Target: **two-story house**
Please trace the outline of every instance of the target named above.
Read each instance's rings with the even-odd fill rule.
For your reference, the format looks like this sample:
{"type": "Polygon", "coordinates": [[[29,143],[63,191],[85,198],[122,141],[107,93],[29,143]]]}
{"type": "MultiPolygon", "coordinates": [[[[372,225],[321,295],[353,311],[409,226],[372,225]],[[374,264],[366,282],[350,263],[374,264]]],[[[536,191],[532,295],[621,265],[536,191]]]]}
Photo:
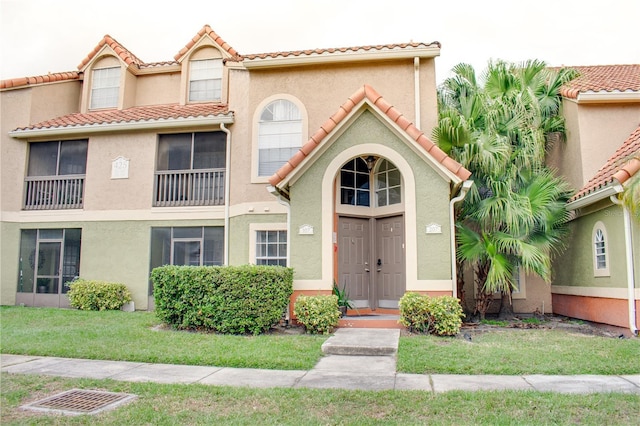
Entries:
{"type": "Polygon", "coordinates": [[[1,304],[68,307],[67,283],[76,276],[127,284],[137,309],[153,309],[153,289],[148,277],[151,269],[164,264],[190,265],[263,264],[286,265],[294,268],[294,295],[331,293],[334,281],[345,288],[361,312],[397,309],[398,300],[407,290],[433,294],[455,294],[452,209],[468,189],[470,173],[446,155],[426,137],[438,121],[434,62],[440,51],[439,43],[415,43],[240,55],[208,26],[204,26],[170,61],[147,64],[110,36],[105,36],[73,72],[7,80],[0,83],[1,111],[0,208],[1,304]]]}

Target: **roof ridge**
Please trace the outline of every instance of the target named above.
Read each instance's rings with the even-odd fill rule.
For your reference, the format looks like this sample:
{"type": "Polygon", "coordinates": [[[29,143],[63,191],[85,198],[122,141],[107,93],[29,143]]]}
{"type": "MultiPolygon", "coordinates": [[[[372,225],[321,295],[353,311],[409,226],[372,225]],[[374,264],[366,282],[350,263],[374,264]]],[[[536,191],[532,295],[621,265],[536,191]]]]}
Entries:
{"type": "Polygon", "coordinates": [[[77,71],[69,71],[67,72],[63,72],[51,73],[44,75],[17,78],[2,80],[0,82],[0,89],[7,89],[15,87],[25,86],[35,84],[49,83],[70,80],[78,80],[81,74],[77,71]]]}
{"type": "Polygon", "coordinates": [[[224,50],[232,56],[235,57],[240,57],[239,53],[234,49],[225,41],[206,23],[189,42],[174,56],[174,60],[178,61],[199,41],[206,35],[207,35],[224,50]]]}
{"type": "Polygon", "coordinates": [[[284,57],[341,52],[356,52],[362,50],[368,51],[371,50],[377,50],[402,48],[426,46],[424,47],[434,46],[441,47],[440,42],[436,41],[430,43],[420,42],[414,42],[412,41],[407,43],[397,43],[370,45],[363,45],[347,47],[316,48],[310,49],[302,49],[286,51],[269,52],[241,55],[236,59],[240,61],[245,59],[249,60],[267,58],[274,58],[279,56],[284,57]]]}
{"type": "Polygon", "coordinates": [[[100,50],[107,44],[128,66],[133,64],[139,67],[145,63],[114,38],[107,34],[106,34],[86,57],[82,61],[78,66],[79,71],[80,70],[91,61],[100,50]]]}
{"type": "Polygon", "coordinates": [[[377,108],[404,131],[419,145],[424,149],[439,163],[462,180],[468,179],[472,174],[459,163],[451,158],[393,106],[389,103],[370,85],[364,84],[345,101],[332,116],[328,118],[300,149],[279,169],[269,178],[269,184],[275,186],[284,180],[308,155],[312,153],[331,132],[366,98],[377,108]]]}

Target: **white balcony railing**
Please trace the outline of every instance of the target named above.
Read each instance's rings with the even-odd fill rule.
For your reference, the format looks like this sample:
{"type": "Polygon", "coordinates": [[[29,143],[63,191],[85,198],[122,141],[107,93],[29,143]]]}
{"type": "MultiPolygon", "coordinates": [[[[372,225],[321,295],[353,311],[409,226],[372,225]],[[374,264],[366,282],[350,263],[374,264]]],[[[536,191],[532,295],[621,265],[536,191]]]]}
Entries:
{"type": "Polygon", "coordinates": [[[85,175],[65,175],[63,176],[29,177],[25,177],[25,197],[24,210],[78,209],[83,207],[85,175]]]}
{"type": "Polygon", "coordinates": [[[154,206],[158,207],[181,206],[201,206],[224,205],[225,201],[225,169],[208,169],[202,170],[162,171],[156,171],[155,175],[154,192],[154,206]]]}

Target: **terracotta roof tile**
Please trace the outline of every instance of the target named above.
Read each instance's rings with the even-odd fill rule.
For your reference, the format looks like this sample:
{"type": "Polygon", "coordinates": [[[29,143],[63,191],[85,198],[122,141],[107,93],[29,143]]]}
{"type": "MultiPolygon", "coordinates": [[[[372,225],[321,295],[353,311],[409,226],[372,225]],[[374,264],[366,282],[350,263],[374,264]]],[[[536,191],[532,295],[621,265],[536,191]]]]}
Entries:
{"type": "Polygon", "coordinates": [[[579,75],[561,88],[561,95],[567,98],[576,99],[580,93],[589,92],[602,92],[631,91],[635,92],[640,91],[640,64],[631,64],[629,65],[611,65],[585,66],[565,67],[577,70],[579,75]]]}
{"type": "Polygon", "coordinates": [[[339,53],[366,51],[374,51],[395,50],[409,48],[417,48],[434,46],[439,48],[441,46],[439,42],[426,43],[414,42],[409,43],[392,44],[378,45],[374,45],[347,47],[335,48],[323,48],[302,50],[290,51],[281,51],[277,52],[243,55],[237,58],[239,60],[245,60],[249,61],[258,59],[277,58],[308,56],[339,53]]]}
{"type": "Polygon", "coordinates": [[[0,81],[0,89],[7,89],[15,87],[26,86],[36,84],[55,82],[71,80],[78,80],[80,77],[80,73],[76,71],[69,72],[54,73],[41,76],[26,77],[10,79],[0,81]]]}
{"type": "Polygon", "coordinates": [[[223,49],[233,57],[237,57],[241,56],[227,43],[208,25],[204,25],[203,27],[174,57],[175,60],[178,61],[183,57],[185,53],[189,51],[201,38],[207,35],[212,39],[223,49]]]}
{"type": "Polygon", "coordinates": [[[83,60],[78,66],[81,71],[83,67],[88,64],[103,47],[107,45],[113,49],[116,54],[129,66],[133,64],[139,68],[145,63],[137,57],[109,35],[105,35],[103,38],[83,60]]]}
{"type": "Polygon", "coordinates": [[[374,105],[381,105],[384,113],[393,121],[407,132],[407,134],[434,157],[434,159],[462,180],[468,179],[471,173],[460,164],[448,156],[431,141],[417,127],[391,106],[369,85],[365,85],[357,91],[340,107],[345,113],[335,114],[324,123],[316,133],[301,147],[299,151],[269,179],[271,185],[275,186],[287,177],[295,168],[299,166],[306,157],[312,153],[315,149],[339,123],[334,121],[335,117],[340,117],[340,121],[344,120],[354,107],[366,98],[374,105]]]}
{"type": "Polygon", "coordinates": [[[102,124],[127,123],[133,123],[154,120],[159,120],[223,115],[229,112],[228,105],[217,103],[201,103],[203,104],[182,105],[174,104],[150,106],[134,107],[122,110],[115,109],[96,111],[84,114],[80,113],[70,114],[41,122],[27,127],[16,128],[15,131],[56,128],[60,129],[79,126],[102,124]]]}
{"type": "Polygon", "coordinates": [[[636,174],[640,169],[640,138],[640,127],[638,127],[620,147],[598,172],[587,183],[570,201],[575,201],[601,188],[614,183],[623,183],[636,174]]]}

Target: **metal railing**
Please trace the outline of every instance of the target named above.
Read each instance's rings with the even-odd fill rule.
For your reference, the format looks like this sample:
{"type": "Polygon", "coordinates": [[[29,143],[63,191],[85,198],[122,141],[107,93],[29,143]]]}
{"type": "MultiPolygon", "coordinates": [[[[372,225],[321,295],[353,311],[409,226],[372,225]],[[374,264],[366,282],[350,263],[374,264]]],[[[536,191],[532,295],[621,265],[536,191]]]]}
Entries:
{"type": "Polygon", "coordinates": [[[159,207],[188,206],[201,206],[224,205],[225,201],[225,169],[219,169],[193,170],[171,171],[156,171],[155,175],[154,190],[154,206],[159,207]]]}
{"type": "Polygon", "coordinates": [[[84,190],[84,185],[85,175],[65,175],[65,176],[25,177],[25,195],[24,210],[78,209],[83,208],[84,190]]]}

